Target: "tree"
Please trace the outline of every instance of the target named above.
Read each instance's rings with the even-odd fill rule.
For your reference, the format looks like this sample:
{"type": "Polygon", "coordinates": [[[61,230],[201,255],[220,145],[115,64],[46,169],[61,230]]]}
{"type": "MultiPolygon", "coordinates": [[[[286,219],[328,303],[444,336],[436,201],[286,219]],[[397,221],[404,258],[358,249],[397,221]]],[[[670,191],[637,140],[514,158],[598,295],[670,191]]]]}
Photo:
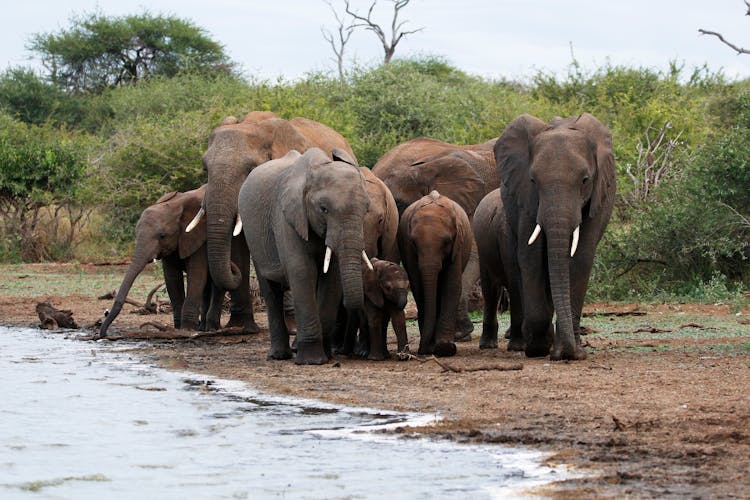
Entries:
{"type": "Polygon", "coordinates": [[[30,69],[20,68],[10,68],[0,75],[0,109],[14,117],[26,123],[39,125],[49,121],[58,123],[75,124],[80,120],[81,108],[75,97],[63,92],[58,88],[39,77],[30,69]]]}
{"type": "Polygon", "coordinates": [[[210,39],[202,29],[187,21],[172,17],[156,16],[146,13],[141,15],[121,17],[106,17],[99,14],[93,14],[71,20],[71,27],[56,34],[49,33],[33,35],[29,48],[39,54],[52,82],[64,90],[75,92],[97,92],[106,88],[129,84],[158,75],[171,77],[184,72],[209,73],[213,72],[230,73],[233,67],[224,52],[221,44],[210,39]]]}
{"type": "MultiPolygon", "coordinates": [[[[717,37],[720,41],[734,50],[739,54],[750,54],[750,49],[746,49],[739,46],[725,39],[723,35],[719,32],[711,31],[703,29],[698,29],[699,33],[705,35],[711,35],[717,37]]],[[[746,15],[750,16],[750,2],[747,0],[743,0],[747,8],[746,15]]]]}
{"type": "Polygon", "coordinates": [[[322,26],[321,30],[324,38],[330,45],[336,57],[337,67],[340,81],[344,81],[343,61],[345,48],[354,30],[354,23],[344,26],[344,21],[341,16],[337,13],[330,1],[326,0],[333,13],[337,23],[336,29],[337,39],[334,39],[334,35],[326,28],[322,26]]]}
{"type": "Polygon", "coordinates": [[[422,28],[406,31],[401,30],[408,21],[398,22],[398,17],[401,10],[409,4],[410,0],[391,0],[394,8],[391,24],[390,39],[388,39],[385,32],[382,27],[373,21],[372,14],[378,0],[374,0],[369,8],[366,16],[361,15],[351,10],[350,1],[345,0],[345,12],[351,16],[357,23],[351,25],[355,28],[362,27],[373,32],[381,42],[384,52],[384,64],[388,64],[391,60],[398,44],[405,36],[419,32],[422,28]]]}

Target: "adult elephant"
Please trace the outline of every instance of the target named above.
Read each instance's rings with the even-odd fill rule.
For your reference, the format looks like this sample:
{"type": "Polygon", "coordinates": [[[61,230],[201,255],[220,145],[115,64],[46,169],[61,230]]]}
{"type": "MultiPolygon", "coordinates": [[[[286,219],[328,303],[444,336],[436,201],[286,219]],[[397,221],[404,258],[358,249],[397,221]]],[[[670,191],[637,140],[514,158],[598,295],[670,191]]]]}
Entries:
{"type": "Polygon", "coordinates": [[[269,359],[289,359],[292,355],[287,327],[284,322],[283,300],[284,290],[290,290],[293,298],[297,328],[296,338],[297,352],[295,363],[300,364],[322,364],[328,361],[330,354],[330,336],[334,328],[340,299],[348,309],[361,309],[363,305],[362,261],[364,254],[363,222],[369,203],[362,174],[347,152],[333,150],[334,162],[321,149],[311,148],[301,155],[295,151],[257,167],[247,178],[239,193],[239,212],[243,220],[246,241],[249,247],[262,293],[267,305],[271,347],[269,359]]]}
{"type": "Polygon", "coordinates": [[[185,228],[198,212],[204,197],[206,185],[197,189],[183,193],[173,192],[165,195],[144,210],[136,226],[136,246],[133,258],[124,277],[110,311],[100,327],[99,336],[106,337],[109,326],[116,319],[135,280],[148,263],[156,259],[161,259],[166,286],[173,310],[174,327],[196,330],[201,326],[213,330],[219,327],[222,302],[217,290],[215,300],[211,301],[211,284],[208,274],[206,246],[206,226],[204,221],[187,234],[185,228]],[[183,270],[187,275],[187,294],[184,285],[183,270]]]}
{"type": "Polygon", "coordinates": [[[468,262],[473,244],[472,232],[468,218],[461,206],[434,190],[407,207],[399,223],[398,242],[403,264],[408,276],[417,306],[420,335],[419,354],[434,354],[440,356],[453,356],[456,352],[454,341],[457,322],[456,312],[461,293],[461,276],[468,262]]]}
{"type": "Polygon", "coordinates": [[[498,140],[494,149],[499,176],[502,180],[501,194],[509,230],[509,244],[513,250],[505,267],[510,270],[511,335],[510,346],[523,346],[527,356],[544,356],[549,354],[553,360],[586,358],[580,339],[580,318],[596,247],[604,232],[610,217],[616,192],[616,175],[610,131],[592,115],[585,113],[577,117],[566,119],[557,118],[548,124],[531,115],[521,115],[512,121],[498,140]],[[557,318],[555,328],[551,326],[554,312],[557,318]],[[521,321],[514,320],[520,313],[521,321]]]}
{"type": "Polygon", "coordinates": [[[240,188],[249,173],[257,166],[269,160],[280,158],[293,149],[302,153],[312,147],[319,147],[329,155],[334,148],[339,148],[354,156],[346,140],[334,130],[320,123],[301,117],[286,120],[266,111],[248,113],[241,121],[231,117],[226,118],[211,134],[207,149],[203,156],[203,163],[208,175],[208,182],[204,206],[206,210],[208,259],[211,276],[216,284],[225,289],[234,291],[232,312],[228,326],[240,326],[249,331],[258,331],[252,316],[252,305],[249,289],[249,271],[250,259],[244,237],[240,239],[238,244],[231,244],[237,213],[237,201],[240,188]],[[230,254],[236,255],[236,259],[230,259],[230,254]]]}
{"type": "MultiPolygon", "coordinates": [[[[392,193],[401,216],[409,205],[434,190],[456,202],[464,209],[470,221],[480,200],[490,191],[499,186],[493,150],[496,138],[484,143],[462,146],[452,144],[430,138],[417,138],[401,144],[387,152],[373,168],[373,173],[383,181],[392,193]]],[[[473,250],[462,279],[462,295],[459,305],[457,339],[468,340],[473,329],[473,325],[468,315],[468,294],[479,278],[479,266],[477,252],[473,250]]]]}
{"type": "MultiPolygon", "coordinates": [[[[363,223],[365,249],[368,256],[396,263],[400,261],[397,242],[397,236],[399,216],[395,202],[391,193],[382,181],[378,178],[366,167],[359,167],[365,182],[366,191],[370,201],[368,210],[365,214],[363,223]]],[[[339,317],[333,338],[333,348],[336,353],[351,355],[354,351],[354,340],[357,336],[357,332],[364,327],[360,311],[348,310],[341,305],[339,313],[339,317]]],[[[369,342],[360,342],[357,350],[360,357],[370,357],[369,342]]],[[[379,324],[386,328],[390,317],[384,309],[379,324]]],[[[379,359],[383,359],[382,354],[375,354],[379,359]]]]}

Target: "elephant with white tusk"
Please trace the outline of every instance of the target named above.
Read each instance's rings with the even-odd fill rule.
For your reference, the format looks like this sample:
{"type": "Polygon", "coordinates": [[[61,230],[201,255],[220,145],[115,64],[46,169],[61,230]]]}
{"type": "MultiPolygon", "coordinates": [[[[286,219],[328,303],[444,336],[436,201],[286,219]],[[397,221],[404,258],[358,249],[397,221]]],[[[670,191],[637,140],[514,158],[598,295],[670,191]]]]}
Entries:
{"type": "Polygon", "coordinates": [[[301,155],[293,150],[283,157],[260,165],[249,174],[240,191],[238,200],[239,212],[244,224],[244,233],[255,267],[262,294],[267,304],[271,347],[269,359],[289,359],[292,355],[287,327],[284,322],[283,294],[291,289],[297,326],[297,364],[322,364],[327,362],[331,354],[331,341],[340,301],[349,309],[362,309],[363,303],[362,260],[366,258],[363,234],[363,221],[369,205],[363,177],[354,160],[344,151],[333,150],[333,162],[321,149],[311,148],[301,155]]]}
{"type": "MultiPolygon", "coordinates": [[[[511,320],[509,350],[524,350],[528,356],[550,356],[553,360],[586,358],[580,339],[580,318],[596,247],[606,228],[612,211],[616,191],[615,168],[611,137],[608,129],[592,115],[585,113],[570,119],[557,118],[548,124],[530,115],[522,115],[513,120],[495,144],[494,152],[502,185],[499,192],[490,193],[480,204],[475,215],[474,231],[479,248],[483,290],[490,291],[500,283],[509,281],[511,320]],[[553,313],[557,318],[554,329],[552,323],[553,313]]],[[[485,323],[480,348],[497,346],[497,325],[489,316],[492,304],[485,307],[485,323]]]]}

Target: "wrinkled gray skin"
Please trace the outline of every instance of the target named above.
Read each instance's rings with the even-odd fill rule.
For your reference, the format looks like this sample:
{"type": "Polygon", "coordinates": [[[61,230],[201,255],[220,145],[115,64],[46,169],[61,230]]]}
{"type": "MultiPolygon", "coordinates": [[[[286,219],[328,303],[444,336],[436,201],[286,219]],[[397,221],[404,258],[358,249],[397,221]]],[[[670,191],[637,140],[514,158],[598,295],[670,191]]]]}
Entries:
{"type": "MultiPolygon", "coordinates": [[[[479,144],[467,145],[456,145],[430,138],[417,138],[398,145],[386,153],[373,168],[373,173],[382,180],[391,191],[396,202],[400,215],[413,202],[435,190],[459,204],[471,221],[476,206],[485,194],[499,186],[496,170],[493,149],[496,139],[479,144]]],[[[462,296],[459,302],[457,340],[470,340],[473,325],[468,315],[468,294],[479,278],[478,259],[474,250],[462,278],[462,296]]]]}
{"type": "Polygon", "coordinates": [[[503,291],[509,287],[508,276],[504,264],[510,261],[509,253],[513,251],[509,244],[509,237],[510,231],[503,206],[500,189],[495,189],[483,198],[476,209],[472,223],[473,232],[478,252],[479,260],[481,287],[484,305],[483,314],[483,328],[479,345],[480,349],[498,348],[498,322],[497,317],[498,307],[503,297],[503,291]]]}
{"type": "Polygon", "coordinates": [[[247,176],[255,167],[271,159],[280,158],[293,149],[302,152],[313,146],[320,147],[328,153],[334,148],[342,149],[354,157],[348,144],[341,135],[323,124],[299,117],[288,120],[280,118],[270,111],[250,112],[241,121],[229,116],[213,130],[203,160],[208,179],[205,203],[207,226],[207,238],[209,265],[212,278],[217,285],[232,292],[232,310],[228,326],[238,326],[248,331],[259,331],[253,319],[252,300],[249,291],[249,272],[250,258],[244,238],[232,241],[232,233],[237,213],[237,202],[239,190],[247,176]]]}
{"type": "MultiPolygon", "coordinates": [[[[398,252],[397,238],[398,224],[398,212],[392,194],[382,181],[378,178],[366,167],[359,167],[365,181],[366,190],[370,200],[369,208],[364,217],[364,237],[366,253],[369,257],[398,263],[400,259],[398,252]]],[[[363,315],[358,311],[350,311],[340,307],[339,318],[333,340],[334,350],[338,354],[351,355],[355,350],[355,340],[358,330],[364,330],[369,327],[365,322],[370,315],[363,315]]],[[[358,344],[356,349],[359,356],[371,359],[383,359],[382,349],[371,357],[370,341],[363,338],[358,344]]],[[[387,325],[390,318],[384,310],[379,320],[379,324],[387,325]]],[[[363,270],[366,283],[370,268],[363,270]]]]}
{"type": "Polygon", "coordinates": [[[440,356],[453,356],[456,352],[454,341],[457,323],[456,312],[462,289],[461,278],[469,259],[473,244],[471,226],[465,211],[455,202],[435,191],[415,202],[404,211],[399,224],[398,243],[403,265],[408,275],[413,295],[417,305],[420,334],[419,354],[434,354],[440,356]]]}
{"type": "Polygon", "coordinates": [[[348,162],[331,160],[321,149],[313,148],[300,155],[295,151],[257,167],[248,176],[239,193],[239,212],[243,220],[245,236],[252,256],[261,291],[268,307],[268,317],[271,342],[270,359],[288,359],[292,357],[288,331],[284,321],[283,296],[285,290],[291,290],[297,326],[296,338],[297,352],[295,360],[296,364],[322,364],[328,362],[331,352],[331,340],[340,301],[349,309],[361,309],[363,305],[362,254],[364,249],[363,220],[369,204],[362,175],[354,160],[342,151],[334,151],[334,158],[347,158],[348,162]],[[328,273],[322,272],[326,245],[333,250],[328,273]]]}
{"type": "Polygon", "coordinates": [[[105,317],[98,335],[104,338],[112,322],[116,319],[135,280],[148,263],[161,258],[167,291],[172,305],[175,327],[191,330],[219,328],[222,300],[221,291],[215,289],[216,299],[211,303],[211,284],[208,274],[206,246],[206,225],[203,221],[188,234],[184,231],[201,206],[205,191],[205,185],[198,189],[182,193],[169,193],[144,210],[136,226],[136,247],[131,263],[121,284],[109,314],[105,317]],[[184,285],[183,272],[187,273],[187,294],[184,285]]]}
{"type": "Polygon", "coordinates": [[[508,350],[524,350],[527,356],[550,356],[552,360],[578,360],[586,357],[580,338],[580,318],[596,247],[604,232],[610,217],[616,192],[614,159],[610,131],[592,115],[585,113],[578,117],[567,119],[556,119],[548,124],[530,115],[522,115],[513,120],[496,143],[494,151],[499,175],[502,180],[501,195],[508,225],[508,262],[503,263],[510,281],[511,331],[508,350]],[[576,253],[571,257],[575,230],[581,228],[576,253]],[[538,223],[542,231],[533,243],[528,243],[538,223]],[[552,324],[553,312],[557,317],[555,329],[552,324]]]}

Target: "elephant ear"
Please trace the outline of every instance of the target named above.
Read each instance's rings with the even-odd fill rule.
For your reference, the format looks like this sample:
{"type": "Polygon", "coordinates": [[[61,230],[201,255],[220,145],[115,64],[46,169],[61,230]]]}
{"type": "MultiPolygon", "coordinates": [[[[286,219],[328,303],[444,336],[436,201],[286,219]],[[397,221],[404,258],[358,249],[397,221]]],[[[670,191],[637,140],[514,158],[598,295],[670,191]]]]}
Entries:
{"type": "Polygon", "coordinates": [[[532,153],[531,146],[533,138],[548,126],[543,121],[529,114],[523,114],[513,120],[498,139],[495,144],[494,151],[496,162],[497,173],[504,186],[511,182],[518,182],[517,176],[526,176],[530,165],[532,153]]]}
{"type": "Polygon", "coordinates": [[[285,171],[280,194],[280,201],[282,205],[282,211],[286,220],[303,240],[307,241],[309,237],[309,228],[308,217],[305,200],[307,192],[307,179],[308,173],[311,169],[331,161],[320,148],[310,148],[302,155],[285,171]]]}
{"type": "Polygon", "coordinates": [[[365,267],[363,267],[363,288],[364,294],[368,301],[369,301],[378,308],[384,308],[384,293],[381,287],[381,281],[380,272],[381,266],[377,266],[378,259],[372,257],[371,261],[375,268],[371,271],[365,267]]]}
{"type": "Polygon", "coordinates": [[[157,204],[162,203],[170,200],[174,198],[179,192],[175,191],[164,194],[154,203],[157,204]]]}
{"type": "Polygon", "coordinates": [[[279,118],[272,118],[260,122],[259,126],[263,127],[268,133],[271,140],[270,146],[271,150],[271,159],[281,158],[291,150],[296,150],[300,152],[305,152],[313,146],[304,135],[303,135],[293,126],[286,120],[279,118]]]}
{"type": "Polygon", "coordinates": [[[610,130],[591,114],[583,113],[574,123],[572,127],[585,133],[591,142],[596,162],[596,175],[592,192],[589,212],[589,216],[593,218],[610,208],[613,204],[616,190],[616,176],[612,142],[610,130]]]}
{"type": "Polygon", "coordinates": [[[447,154],[443,153],[422,159],[415,162],[410,166],[410,175],[417,179],[417,183],[423,186],[423,194],[427,194],[434,190],[456,202],[465,210],[467,214],[472,214],[485,192],[485,183],[468,159],[463,151],[452,151],[447,154]]]}
{"type": "Polygon", "coordinates": [[[338,148],[334,148],[332,151],[332,156],[333,160],[337,161],[341,161],[354,166],[358,166],[357,162],[347,152],[342,149],[338,148]]]}

